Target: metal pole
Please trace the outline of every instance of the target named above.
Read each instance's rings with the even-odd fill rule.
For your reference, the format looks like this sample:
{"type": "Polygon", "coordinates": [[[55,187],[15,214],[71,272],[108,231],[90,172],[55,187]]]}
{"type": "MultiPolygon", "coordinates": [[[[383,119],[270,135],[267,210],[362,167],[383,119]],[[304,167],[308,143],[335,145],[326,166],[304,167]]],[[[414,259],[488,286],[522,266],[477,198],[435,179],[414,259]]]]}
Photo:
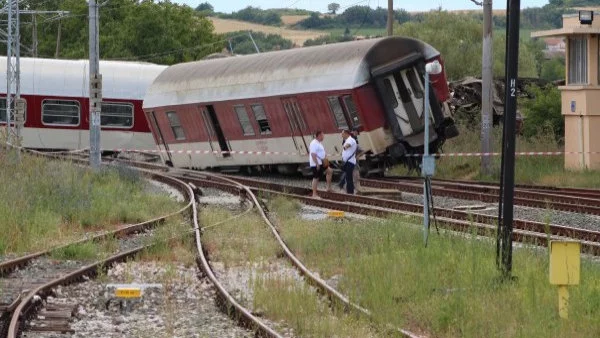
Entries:
{"type": "Polygon", "coordinates": [[[393,34],[393,25],[394,17],[393,4],[393,0],[388,0],[388,6],[387,25],[387,34],[388,36],[392,36],[393,34]]]}
{"type": "Polygon", "coordinates": [[[58,25],[57,36],[55,54],[55,58],[59,58],[60,49],[61,37],[61,22],[62,22],[59,18],[58,25]]]}
{"type": "Polygon", "coordinates": [[[504,172],[503,179],[502,224],[500,230],[501,235],[499,238],[501,242],[501,270],[504,278],[510,278],[512,267],[512,238],[514,190],[515,158],[515,146],[516,106],[517,102],[516,89],[518,70],[519,28],[520,0],[507,0],[508,33],[507,35],[506,70],[505,113],[505,119],[504,132],[505,144],[503,144],[504,164],[503,170],[504,172]]]}
{"type": "Polygon", "coordinates": [[[427,168],[426,168],[429,157],[429,88],[429,74],[426,69],[424,77],[425,94],[424,99],[424,110],[423,114],[424,120],[424,126],[425,130],[424,135],[424,154],[422,162],[422,169],[424,178],[423,187],[423,196],[424,218],[424,240],[427,244],[428,231],[429,227],[429,204],[427,184],[428,177],[427,168]]]}
{"type": "Polygon", "coordinates": [[[37,15],[33,14],[32,21],[33,25],[32,34],[32,55],[33,57],[37,57],[38,52],[38,47],[37,28],[37,21],[36,16],[37,15]]]}
{"type": "MultiPolygon", "coordinates": [[[[20,37],[20,25],[19,4],[19,0],[15,0],[15,13],[14,13],[16,22],[15,29],[15,62],[14,78],[15,82],[15,102],[20,102],[20,37]]],[[[23,121],[22,111],[19,111],[19,117],[15,115],[16,137],[16,142],[19,146],[20,144],[23,121]]],[[[17,104],[15,104],[16,109],[17,104]]]]}
{"type": "Polygon", "coordinates": [[[260,54],[260,51],[253,38],[250,31],[248,33],[253,44],[258,54],[259,52],[260,54]]]}
{"type": "MultiPolygon", "coordinates": [[[[481,118],[481,141],[482,153],[492,153],[492,145],[490,132],[492,128],[493,114],[493,108],[492,103],[493,99],[492,92],[493,70],[493,55],[492,50],[493,46],[492,27],[492,0],[483,0],[483,40],[482,63],[482,95],[481,118]]],[[[491,175],[491,157],[483,155],[481,159],[481,172],[485,175],[491,175]]]]}
{"type": "Polygon", "coordinates": [[[100,154],[100,113],[102,96],[101,77],[99,73],[99,55],[98,8],[95,0],[89,0],[89,91],[90,89],[89,106],[90,113],[89,120],[90,144],[90,164],[94,169],[98,169],[101,163],[100,154]]]}
{"type": "Polygon", "coordinates": [[[12,47],[12,22],[13,18],[12,9],[12,0],[7,3],[8,10],[7,51],[7,82],[6,105],[6,142],[10,144],[11,134],[11,114],[12,92],[12,82],[13,76],[12,55],[13,52],[12,47]]]}

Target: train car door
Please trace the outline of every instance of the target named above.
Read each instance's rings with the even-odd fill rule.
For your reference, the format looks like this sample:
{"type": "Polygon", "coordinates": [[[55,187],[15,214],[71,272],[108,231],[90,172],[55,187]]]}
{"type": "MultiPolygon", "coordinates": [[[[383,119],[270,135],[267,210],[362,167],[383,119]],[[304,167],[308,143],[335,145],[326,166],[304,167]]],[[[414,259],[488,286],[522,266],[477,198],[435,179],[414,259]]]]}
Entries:
{"type": "MultiPolygon", "coordinates": [[[[406,85],[409,89],[409,93],[411,97],[412,102],[415,107],[417,114],[422,121],[424,128],[424,118],[423,114],[424,108],[424,86],[420,76],[415,67],[412,67],[401,72],[402,77],[406,85]]],[[[431,106],[429,114],[431,118],[431,106]]],[[[429,89],[433,90],[432,88],[429,89]]]]}
{"type": "Polygon", "coordinates": [[[153,135],[156,143],[160,149],[162,145],[167,155],[168,160],[171,164],[172,162],[171,154],[168,145],[165,141],[161,130],[157,122],[156,116],[154,111],[146,112],[147,119],[150,123],[150,127],[153,131],[153,135]]]}
{"type": "Polygon", "coordinates": [[[282,101],[290,126],[292,133],[292,138],[295,146],[300,155],[304,155],[308,154],[308,149],[306,141],[304,135],[308,133],[308,127],[304,119],[302,112],[298,103],[295,98],[286,98],[281,100],[282,101]]]}
{"type": "Polygon", "coordinates": [[[422,130],[424,126],[424,121],[422,117],[423,113],[423,105],[424,101],[423,88],[413,67],[387,76],[383,80],[383,84],[400,125],[401,130],[403,135],[411,135],[422,130]]]}
{"type": "Polygon", "coordinates": [[[219,157],[226,158],[231,156],[230,152],[231,149],[225,137],[217,117],[213,105],[209,105],[201,109],[202,115],[203,120],[209,137],[209,143],[212,150],[215,151],[215,146],[213,143],[215,140],[218,144],[220,149],[216,155],[219,157]]]}

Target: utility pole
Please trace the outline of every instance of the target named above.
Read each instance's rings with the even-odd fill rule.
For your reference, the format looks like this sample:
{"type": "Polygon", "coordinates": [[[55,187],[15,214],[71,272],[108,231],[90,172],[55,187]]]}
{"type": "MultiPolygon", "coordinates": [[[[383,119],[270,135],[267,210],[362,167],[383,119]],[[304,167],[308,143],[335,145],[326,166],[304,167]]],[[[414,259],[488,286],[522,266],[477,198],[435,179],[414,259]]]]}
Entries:
{"type": "Polygon", "coordinates": [[[57,38],[56,43],[55,58],[59,58],[60,47],[61,33],[61,19],[60,21],[59,19],[58,24],[57,38]]]}
{"type": "Polygon", "coordinates": [[[504,279],[511,278],[512,262],[512,238],[514,202],[515,147],[516,107],[517,103],[516,90],[518,71],[519,31],[520,0],[507,0],[507,46],[505,63],[506,81],[503,138],[502,163],[502,170],[500,186],[500,206],[501,212],[498,226],[497,249],[497,263],[504,279]]]}
{"type": "MultiPolygon", "coordinates": [[[[483,40],[482,63],[482,83],[481,126],[481,145],[482,153],[490,154],[492,151],[491,133],[493,120],[493,99],[492,92],[493,70],[493,62],[492,11],[492,0],[483,0],[483,40]]],[[[481,172],[485,175],[491,175],[491,156],[482,155],[481,160],[481,172]]]]}
{"type": "Polygon", "coordinates": [[[387,34],[388,36],[392,36],[393,34],[393,27],[394,15],[393,4],[393,0],[388,0],[388,7],[387,26],[387,34]]]}
{"type": "Polygon", "coordinates": [[[34,13],[32,17],[32,22],[33,26],[32,29],[32,55],[33,57],[37,57],[38,51],[38,46],[37,27],[37,21],[36,16],[34,13]]]}
{"type": "Polygon", "coordinates": [[[6,119],[7,143],[11,142],[13,132],[11,124],[16,127],[16,137],[14,143],[18,145],[25,112],[19,109],[15,111],[15,107],[19,108],[22,107],[20,97],[20,38],[19,25],[20,21],[19,16],[18,0],[9,0],[3,10],[7,12],[8,16],[7,43],[7,75],[6,106],[6,119]]]}
{"type": "Polygon", "coordinates": [[[90,164],[93,169],[99,169],[101,163],[100,152],[100,118],[102,95],[102,79],[99,70],[99,41],[98,8],[96,0],[89,0],[89,108],[90,112],[89,117],[90,147],[90,164]]]}
{"type": "Polygon", "coordinates": [[[252,36],[251,31],[248,31],[249,36],[254,46],[257,53],[260,53],[260,51],[252,36]]]}

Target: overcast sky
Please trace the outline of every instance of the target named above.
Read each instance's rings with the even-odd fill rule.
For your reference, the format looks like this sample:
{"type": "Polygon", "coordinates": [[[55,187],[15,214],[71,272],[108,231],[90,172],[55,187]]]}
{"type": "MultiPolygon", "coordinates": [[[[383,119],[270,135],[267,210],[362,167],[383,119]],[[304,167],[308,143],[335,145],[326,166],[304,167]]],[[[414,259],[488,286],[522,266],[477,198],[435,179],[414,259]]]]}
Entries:
{"type": "MultiPolygon", "coordinates": [[[[274,8],[299,8],[323,12],[327,12],[327,4],[334,2],[339,3],[342,9],[355,5],[368,5],[374,8],[378,6],[387,7],[387,0],[281,0],[171,0],[174,2],[186,4],[194,8],[199,4],[207,1],[219,12],[230,12],[239,10],[249,6],[259,7],[263,9],[274,8]]],[[[468,0],[396,0],[394,2],[395,8],[402,8],[411,11],[425,11],[442,6],[443,9],[453,10],[460,9],[475,9],[480,8],[468,0]]],[[[539,7],[548,3],[548,0],[521,0],[521,8],[532,7],[539,7]]],[[[495,0],[493,6],[494,9],[505,9],[507,2],[495,0]]]]}

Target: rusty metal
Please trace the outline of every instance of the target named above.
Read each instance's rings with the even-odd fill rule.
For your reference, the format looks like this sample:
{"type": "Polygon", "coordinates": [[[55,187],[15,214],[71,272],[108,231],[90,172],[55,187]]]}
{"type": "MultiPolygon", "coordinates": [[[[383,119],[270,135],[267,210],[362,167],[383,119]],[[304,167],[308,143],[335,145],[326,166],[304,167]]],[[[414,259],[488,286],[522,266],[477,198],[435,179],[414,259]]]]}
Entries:
{"type": "MultiPolygon", "coordinates": [[[[315,199],[310,196],[311,192],[310,188],[294,187],[246,178],[236,177],[230,177],[235,181],[249,186],[254,193],[262,195],[278,195],[299,200],[308,205],[338,210],[370,216],[385,217],[401,214],[422,217],[422,206],[404,202],[360,196],[325,192],[318,192],[323,199],[315,199]]],[[[515,219],[514,223],[515,229],[519,230],[518,236],[529,243],[538,243],[541,239],[546,240],[551,237],[558,237],[576,239],[583,241],[582,251],[596,255],[600,255],[600,232],[538,222],[515,219]]],[[[450,209],[437,208],[438,222],[442,226],[453,230],[462,231],[491,226],[495,226],[498,217],[450,209]]],[[[179,176],[187,181],[192,181],[195,185],[234,191],[239,189],[232,184],[204,176],[187,174],[179,176]]]]}
{"type": "MultiPolygon", "coordinates": [[[[561,195],[535,191],[518,189],[520,190],[515,190],[514,204],[518,205],[539,208],[545,208],[564,211],[596,215],[600,215],[600,199],[587,198],[561,195]]],[[[466,184],[450,185],[443,183],[434,182],[432,189],[434,195],[450,197],[459,199],[474,200],[489,203],[498,203],[498,187],[488,186],[483,186],[476,184],[464,185],[466,184]]],[[[394,188],[404,192],[414,193],[418,194],[422,193],[422,186],[417,183],[400,181],[361,179],[361,186],[376,188],[394,188]]]]}
{"type": "MultiPolygon", "coordinates": [[[[257,335],[265,337],[282,337],[274,331],[239,304],[235,300],[223,287],[215,277],[201,247],[200,236],[200,229],[198,225],[195,196],[191,188],[180,180],[153,172],[149,172],[142,169],[137,169],[153,178],[169,184],[187,196],[187,204],[180,210],[164,217],[167,218],[176,214],[182,214],[187,211],[191,212],[192,225],[195,232],[198,252],[197,262],[201,269],[217,289],[218,297],[223,300],[227,308],[226,313],[241,322],[246,326],[254,329],[257,335]]],[[[28,293],[14,305],[10,306],[13,310],[8,328],[0,327],[0,333],[6,329],[8,338],[16,338],[25,325],[25,320],[32,317],[39,307],[34,303],[35,296],[39,294],[43,295],[56,286],[76,282],[86,275],[94,275],[99,267],[105,268],[117,262],[122,261],[153,245],[149,244],[113,256],[103,260],[78,269],[37,287],[28,293]]],[[[139,231],[139,225],[134,225],[120,230],[119,236],[129,233],[139,231]]],[[[59,154],[43,156],[60,158],[59,154]]],[[[158,222],[160,218],[149,221],[147,222],[158,222]]],[[[7,319],[6,312],[1,319],[7,319]]],[[[85,161],[82,159],[75,159],[75,161],[85,161]]],[[[5,267],[7,272],[11,267],[5,267]]],[[[12,264],[24,264],[21,262],[12,264]]],[[[0,326],[4,325],[0,321],[0,326]]]]}

